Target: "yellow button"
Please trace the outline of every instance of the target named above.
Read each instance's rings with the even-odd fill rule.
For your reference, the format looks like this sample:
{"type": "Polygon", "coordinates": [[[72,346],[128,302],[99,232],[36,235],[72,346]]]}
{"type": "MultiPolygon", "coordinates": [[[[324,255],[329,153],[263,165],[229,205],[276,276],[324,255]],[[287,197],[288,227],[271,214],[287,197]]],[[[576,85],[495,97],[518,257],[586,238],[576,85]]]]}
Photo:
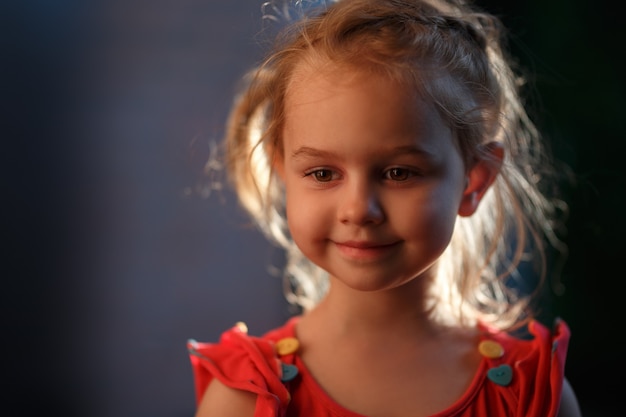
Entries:
{"type": "Polygon", "coordinates": [[[235,324],[235,327],[241,332],[245,334],[249,333],[248,332],[248,328],[246,324],[244,322],[240,321],[235,324]]]}
{"type": "Polygon", "coordinates": [[[504,350],[502,345],[494,341],[489,340],[485,340],[479,343],[478,349],[480,353],[484,356],[488,358],[498,358],[504,355],[504,350]]]}
{"type": "Polygon", "coordinates": [[[278,354],[282,356],[287,355],[293,353],[298,350],[299,346],[299,341],[295,338],[291,337],[287,337],[280,340],[276,343],[276,349],[278,354]]]}

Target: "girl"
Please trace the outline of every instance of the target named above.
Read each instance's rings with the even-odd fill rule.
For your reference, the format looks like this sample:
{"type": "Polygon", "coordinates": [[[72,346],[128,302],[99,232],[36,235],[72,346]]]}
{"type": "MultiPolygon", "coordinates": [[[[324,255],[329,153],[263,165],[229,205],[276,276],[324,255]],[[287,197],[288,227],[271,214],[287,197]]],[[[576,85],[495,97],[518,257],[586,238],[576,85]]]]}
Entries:
{"type": "Polygon", "coordinates": [[[286,275],[290,300],[302,307],[302,313],[261,337],[250,336],[242,322],[225,332],[218,343],[189,342],[198,402],[197,417],[262,416],[420,417],[425,416],[580,416],[576,399],[563,374],[570,333],[564,320],[549,328],[534,318],[529,297],[515,291],[523,259],[545,261],[546,244],[557,243],[553,229],[554,205],[542,191],[547,155],[517,93],[519,82],[502,48],[500,21],[461,0],[342,0],[315,10],[285,31],[271,55],[251,75],[232,111],[226,141],[230,173],[241,202],[268,236],[287,250],[286,275]],[[530,339],[514,335],[521,326],[528,328],[530,339]]]}

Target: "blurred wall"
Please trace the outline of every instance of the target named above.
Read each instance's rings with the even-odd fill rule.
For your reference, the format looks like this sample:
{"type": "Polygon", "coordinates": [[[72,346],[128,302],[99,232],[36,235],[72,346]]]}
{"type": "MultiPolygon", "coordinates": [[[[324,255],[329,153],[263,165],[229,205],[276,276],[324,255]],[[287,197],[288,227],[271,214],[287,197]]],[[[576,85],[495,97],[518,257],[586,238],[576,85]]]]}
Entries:
{"type": "MultiPolygon", "coordinates": [[[[208,181],[202,173],[217,141],[238,79],[260,56],[266,33],[272,30],[262,18],[261,1],[241,0],[76,1],[2,3],[0,7],[2,59],[2,149],[3,254],[1,311],[4,375],[0,415],[13,416],[51,414],[102,417],[157,417],[192,416],[194,409],[193,382],[185,345],[187,338],[210,341],[239,319],[247,322],[251,333],[259,334],[282,322],[291,312],[282,296],[280,278],[270,270],[282,264],[282,253],[265,241],[239,209],[231,192],[208,181]]],[[[567,238],[571,253],[563,272],[564,294],[554,296],[554,310],[571,324],[573,335],[566,372],[578,392],[586,417],[609,416],[616,409],[617,387],[605,378],[619,370],[621,348],[611,344],[611,336],[623,319],[618,292],[612,289],[625,275],[619,263],[623,250],[626,175],[623,168],[624,124],[619,103],[624,96],[623,63],[611,55],[621,49],[622,31],[610,9],[593,2],[477,2],[500,14],[513,31],[512,48],[532,73],[534,115],[554,144],[556,155],[572,165],[577,184],[568,190],[571,213],[567,238]]]]}

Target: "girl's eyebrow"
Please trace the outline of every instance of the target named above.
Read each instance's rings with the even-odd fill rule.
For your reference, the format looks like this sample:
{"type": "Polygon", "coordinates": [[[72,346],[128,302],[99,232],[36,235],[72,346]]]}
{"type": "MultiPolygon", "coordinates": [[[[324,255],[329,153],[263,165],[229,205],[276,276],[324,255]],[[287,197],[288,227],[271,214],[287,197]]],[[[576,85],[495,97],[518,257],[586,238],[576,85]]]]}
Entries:
{"type": "Polygon", "coordinates": [[[303,146],[293,151],[291,155],[293,159],[312,158],[319,158],[328,157],[332,156],[332,153],[327,151],[317,149],[305,146],[303,146]]]}
{"type": "MultiPolygon", "coordinates": [[[[405,145],[393,148],[389,151],[381,151],[380,154],[382,155],[391,157],[401,155],[428,156],[433,156],[432,153],[422,148],[418,148],[412,145],[405,145]]],[[[333,156],[332,152],[317,149],[305,146],[303,146],[293,151],[291,155],[293,159],[312,158],[327,158],[333,156]]]]}

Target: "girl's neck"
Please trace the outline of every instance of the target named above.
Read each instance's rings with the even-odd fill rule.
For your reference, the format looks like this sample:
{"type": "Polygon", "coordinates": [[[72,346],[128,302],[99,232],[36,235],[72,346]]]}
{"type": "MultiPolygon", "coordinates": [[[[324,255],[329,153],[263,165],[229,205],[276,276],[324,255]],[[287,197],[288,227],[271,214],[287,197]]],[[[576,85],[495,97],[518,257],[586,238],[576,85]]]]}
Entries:
{"type": "Polygon", "coordinates": [[[426,306],[426,299],[428,279],[424,277],[419,277],[399,287],[383,291],[369,292],[354,290],[331,278],[330,288],[327,295],[314,310],[307,314],[307,321],[321,325],[336,337],[372,337],[376,338],[400,335],[404,338],[412,336],[420,338],[426,336],[432,335],[438,326],[432,322],[431,316],[426,306]]]}

